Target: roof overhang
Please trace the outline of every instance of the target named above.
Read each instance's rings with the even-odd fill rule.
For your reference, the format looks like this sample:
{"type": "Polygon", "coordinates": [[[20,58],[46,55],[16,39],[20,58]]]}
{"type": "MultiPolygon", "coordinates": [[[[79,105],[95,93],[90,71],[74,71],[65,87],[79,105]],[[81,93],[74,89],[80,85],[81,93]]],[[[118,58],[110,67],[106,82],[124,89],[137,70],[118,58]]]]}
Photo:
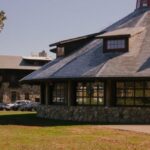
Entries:
{"type": "Polygon", "coordinates": [[[123,28],[111,31],[105,33],[101,35],[96,36],[97,38],[101,38],[114,37],[128,37],[135,36],[135,35],[140,33],[144,31],[146,29],[143,27],[133,27],[129,28],[123,28]]]}
{"type": "Polygon", "coordinates": [[[29,60],[34,61],[34,60],[43,61],[48,61],[52,60],[48,57],[21,57],[25,60],[29,60]]]}
{"type": "Polygon", "coordinates": [[[52,78],[36,79],[27,80],[21,79],[19,82],[22,84],[26,83],[31,84],[31,83],[34,84],[34,83],[38,84],[46,82],[44,83],[50,83],[54,81],[65,81],[69,80],[76,81],[88,81],[92,80],[90,81],[95,80],[105,80],[110,79],[118,81],[121,80],[125,79],[129,81],[129,80],[133,81],[133,79],[136,80],[145,80],[150,79],[150,76],[103,76],[99,77],[68,77],[62,78],[64,77],[56,78],[52,78]]]}
{"type": "Polygon", "coordinates": [[[96,36],[104,33],[106,31],[102,31],[102,32],[95,33],[82,36],[78,37],[65,40],[54,43],[49,45],[51,47],[55,46],[69,43],[81,40],[85,40],[84,39],[96,37],[96,36]]]}
{"type": "Polygon", "coordinates": [[[35,71],[41,68],[41,66],[29,67],[25,67],[27,66],[23,67],[4,67],[2,68],[1,66],[0,70],[14,70],[27,71],[35,71]]]}
{"type": "Polygon", "coordinates": [[[50,49],[50,52],[56,53],[57,49],[58,48],[52,48],[54,49],[50,49]]]}

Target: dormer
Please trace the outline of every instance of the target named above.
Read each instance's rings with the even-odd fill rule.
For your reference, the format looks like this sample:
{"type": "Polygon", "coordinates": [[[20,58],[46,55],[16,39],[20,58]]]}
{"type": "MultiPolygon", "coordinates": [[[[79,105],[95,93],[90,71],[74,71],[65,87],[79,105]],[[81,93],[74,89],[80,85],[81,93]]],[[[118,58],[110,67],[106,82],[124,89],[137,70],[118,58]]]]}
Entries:
{"type": "Polygon", "coordinates": [[[133,27],[135,28],[131,27],[133,28],[124,28],[118,29],[104,33],[104,34],[97,36],[98,38],[102,39],[103,43],[103,51],[104,53],[111,52],[127,52],[129,51],[130,43],[130,39],[140,33],[143,32],[144,28],[145,27],[133,27]]]}
{"type": "Polygon", "coordinates": [[[150,0],[137,0],[136,9],[145,8],[150,7],[150,0]]]}
{"type": "Polygon", "coordinates": [[[52,49],[50,49],[51,52],[56,53],[56,57],[58,58],[59,57],[64,57],[69,55],[77,51],[90,42],[94,39],[96,38],[94,37],[100,33],[95,33],[93,34],[87,35],[80,37],[75,38],[62,41],[55,43],[50,45],[50,47],[55,47],[52,49]]]}
{"type": "Polygon", "coordinates": [[[60,46],[58,46],[56,52],[57,57],[63,57],[65,54],[64,47],[60,46]]]}
{"type": "Polygon", "coordinates": [[[117,36],[107,37],[103,38],[103,52],[112,52],[116,51],[127,52],[129,49],[129,36],[121,35],[123,36],[117,36]]]}

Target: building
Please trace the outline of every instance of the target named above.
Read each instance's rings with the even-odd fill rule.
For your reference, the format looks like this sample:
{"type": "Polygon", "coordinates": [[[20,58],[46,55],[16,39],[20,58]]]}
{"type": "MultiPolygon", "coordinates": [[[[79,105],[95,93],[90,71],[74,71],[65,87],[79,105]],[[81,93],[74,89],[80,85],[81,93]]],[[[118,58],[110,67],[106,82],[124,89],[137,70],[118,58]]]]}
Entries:
{"type": "Polygon", "coordinates": [[[29,100],[38,101],[40,96],[40,90],[39,85],[31,85],[23,84],[25,85],[20,85],[19,80],[25,76],[29,74],[38,69],[46,63],[50,61],[50,58],[46,57],[30,57],[12,56],[6,56],[0,55],[0,102],[8,103],[13,102],[17,100],[25,100],[23,99],[29,100]]]}
{"type": "Polygon", "coordinates": [[[54,119],[68,120],[81,121],[111,123],[150,123],[150,0],[137,0],[137,5],[135,10],[129,15],[106,28],[100,32],[76,38],[58,42],[50,45],[54,47],[51,51],[57,53],[57,58],[40,69],[22,79],[22,82],[40,83],[41,87],[41,105],[38,110],[38,116],[54,119]]]}

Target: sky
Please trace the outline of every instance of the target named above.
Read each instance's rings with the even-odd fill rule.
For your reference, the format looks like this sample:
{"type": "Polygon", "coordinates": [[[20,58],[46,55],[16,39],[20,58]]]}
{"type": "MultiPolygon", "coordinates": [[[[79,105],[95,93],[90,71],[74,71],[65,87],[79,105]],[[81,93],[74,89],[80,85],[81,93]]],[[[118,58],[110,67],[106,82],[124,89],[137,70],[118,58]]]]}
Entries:
{"type": "Polygon", "coordinates": [[[125,16],[134,11],[136,4],[136,0],[0,0],[0,10],[5,11],[7,18],[3,31],[0,34],[0,55],[13,55],[28,56],[32,53],[37,53],[40,51],[44,50],[48,53],[53,57],[55,56],[49,52],[49,44],[62,40],[93,33],[100,31],[109,25],[120,19],[125,16]]]}

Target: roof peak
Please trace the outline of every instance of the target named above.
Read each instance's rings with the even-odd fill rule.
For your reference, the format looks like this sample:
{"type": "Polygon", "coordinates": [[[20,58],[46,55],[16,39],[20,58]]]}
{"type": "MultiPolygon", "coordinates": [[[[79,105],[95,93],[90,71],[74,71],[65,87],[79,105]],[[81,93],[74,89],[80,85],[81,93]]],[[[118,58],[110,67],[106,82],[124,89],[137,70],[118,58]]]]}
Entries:
{"type": "Polygon", "coordinates": [[[150,8],[150,0],[137,0],[136,7],[136,9],[146,8],[150,8]]]}

